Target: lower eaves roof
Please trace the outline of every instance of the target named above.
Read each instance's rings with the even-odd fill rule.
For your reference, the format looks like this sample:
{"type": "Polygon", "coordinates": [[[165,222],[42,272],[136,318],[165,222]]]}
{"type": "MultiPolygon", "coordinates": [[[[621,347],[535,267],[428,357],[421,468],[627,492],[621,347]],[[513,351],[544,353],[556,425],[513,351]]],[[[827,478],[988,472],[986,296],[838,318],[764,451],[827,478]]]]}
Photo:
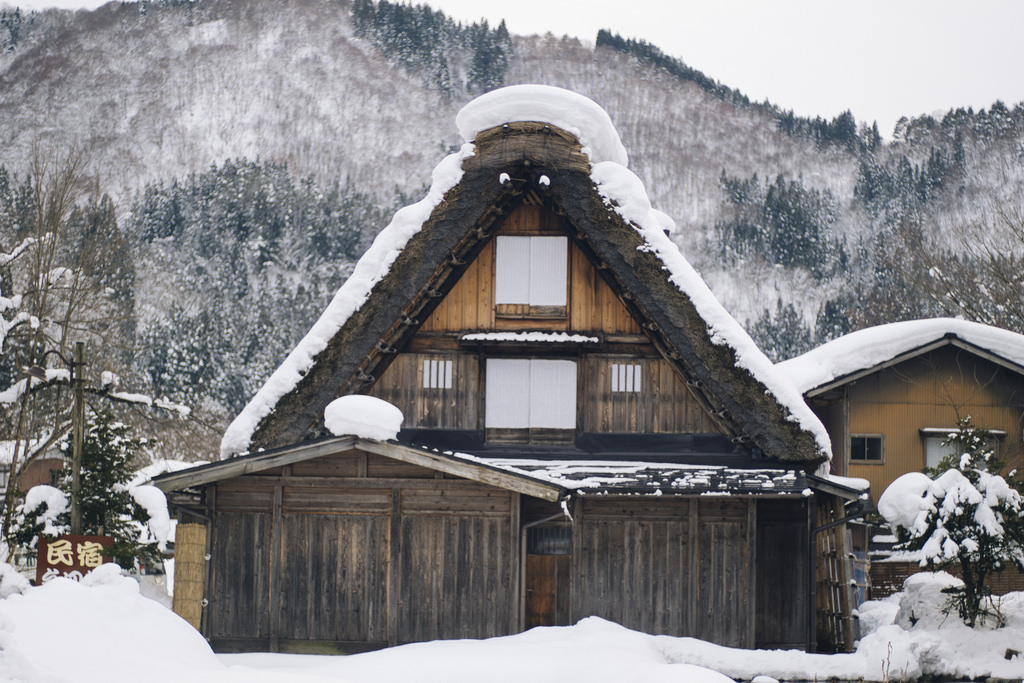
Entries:
{"type": "Polygon", "coordinates": [[[527,474],[532,477],[558,485],[577,495],[610,495],[621,494],[658,496],[667,495],[770,495],[781,496],[810,495],[811,489],[803,470],[777,469],[753,469],[713,466],[623,461],[584,461],[564,462],[540,460],[509,460],[484,459],[487,463],[499,468],[527,474]]]}
{"type": "Polygon", "coordinates": [[[336,453],[357,449],[551,501],[573,495],[645,495],[654,497],[669,495],[752,495],[782,497],[807,496],[818,490],[853,500],[864,496],[850,481],[816,477],[799,468],[773,467],[755,468],[705,464],[700,465],[636,460],[561,460],[479,456],[463,452],[447,451],[390,441],[384,442],[346,436],[321,440],[232,458],[158,476],[152,482],[164,492],[179,491],[336,453]]]}

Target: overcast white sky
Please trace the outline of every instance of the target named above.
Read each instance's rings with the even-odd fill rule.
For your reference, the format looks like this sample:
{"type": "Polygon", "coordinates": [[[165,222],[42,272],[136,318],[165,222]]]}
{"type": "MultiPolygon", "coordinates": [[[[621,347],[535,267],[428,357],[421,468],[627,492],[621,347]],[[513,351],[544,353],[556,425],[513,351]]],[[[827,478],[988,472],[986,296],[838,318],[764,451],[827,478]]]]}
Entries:
{"type": "MultiPolygon", "coordinates": [[[[427,0],[451,16],[466,22],[485,18],[494,25],[504,17],[510,32],[570,34],[592,43],[599,28],[608,28],[630,38],[643,39],[757,101],[765,99],[803,115],[832,117],[850,108],[859,121],[878,121],[882,133],[888,138],[898,116],[942,112],[957,106],[986,108],[999,98],[1009,105],[1024,101],[1024,61],[1019,46],[1024,25],[1024,0],[510,0],[427,0]]],[[[98,6],[99,0],[5,0],[24,8],[98,6]]]]}

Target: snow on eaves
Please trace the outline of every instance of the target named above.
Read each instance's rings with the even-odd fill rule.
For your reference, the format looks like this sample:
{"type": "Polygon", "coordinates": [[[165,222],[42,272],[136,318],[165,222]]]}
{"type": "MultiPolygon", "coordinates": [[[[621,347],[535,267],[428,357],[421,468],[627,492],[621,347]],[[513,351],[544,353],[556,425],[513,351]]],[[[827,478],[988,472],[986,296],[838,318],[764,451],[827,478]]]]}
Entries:
{"type": "Polygon", "coordinates": [[[524,332],[494,332],[465,334],[460,337],[460,341],[512,342],[539,343],[600,343],[599,337],[561,332],[522,331],[524,332]]]}
{"type": "Polygon", "coordinates": [[[821,452],[831,457],[831,443],[824,426],[806,404],[800,391],[773,365],[747,333],[717,300],[704,280],[692,267],[666,233],[674,230],[670,218],[652,208],[642,181],[629,170],[613,162],[602,162],[592,166],[592,178],[601,194],[620,216],[633,225],[645,240],[645,245],[640,248],[650,250],[661,260],[669,274],[669,280],[690,299],[708,327],[712,342],[727,345],[735,351],[738,365],[751,373],[789,413],[789,417],[803,429],[813,434],[821,452]]]}
{"type": "Polygon", "coordinates": [[[394,261],[411,238],[417,233],[447,192],[458,183],[463,174],[462,161],[473,154],[473,146],[467,142],[459,151],[447,156],[433,171],[431,188],[423,199],[398,211],[388,226],[381,231],[365,254],[361,257],[348,280],[344,283],[319,319],[226,430],[221,443],[221,458],[247,451],[253,434],[260,421],[269,414],[280,399],[295,387],[312,366],[315,358],[344,324],[365,302],[375,284],[385,277],[394,261]]]}
{"type": "Polygon", "coordinates": [[[822,345],[802,355],[778,364],[777,368],[796,385],[800,392],[804,393],[850,374],[872,368],[950,335],[1023,367],[1024,363],[1024,335],[987,325],[952,318],[936,318],[887,324],[856,331],[822,345]]]}
{"type": "Polygon", "coordinates": [[[650,462],[590,460],[540,460],[524,458],[503,458],[481,457],[465,453],[449,452],[445,454],[455,459],[476,463],[538,481],[554,485],[576,495],[598,495],[612,493],[657,496],[674,494],[725,495],[739,494],[800,495],[807,483],[803,473],[797,470],[732,468],[724,466],[650,462]]]}

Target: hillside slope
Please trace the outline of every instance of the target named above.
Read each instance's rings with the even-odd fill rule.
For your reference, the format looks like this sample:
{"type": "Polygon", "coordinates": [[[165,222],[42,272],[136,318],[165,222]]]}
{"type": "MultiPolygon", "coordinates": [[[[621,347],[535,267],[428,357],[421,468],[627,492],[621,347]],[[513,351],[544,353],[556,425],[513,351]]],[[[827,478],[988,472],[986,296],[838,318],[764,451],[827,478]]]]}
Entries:
{"type": "MultiPolygon", "coordinates": [[[[38,150],[82,149],[90,158],[88,191],[114,196],[121,228],[132,243],[134,334],[123,346],[139,349],[135,372],[156,391],[198,403],[210,398],[215,415],[229,414],[242,403],[302,333],[395,206],[419,197],[435,164],[458,143],[455,113],[482,89],[496,84],[541,83],[572,89],[594,99],[609,113],[653,202],[678,223],[674,238],[730,312],[748,327],[769,354],[782,359],[858,326],[935,313],[960,314],[1024,331],[1024,304],[1014,259],[1024,252],[1024,108],[994,104],[988,111],[950,111],[942,120],[924,116],[902,120],[889,144],[851,115],[832,112],[813,122],[746,98],[648,45],[616,38],[594,43],[549,35],[507,37],[502,27],[456,25],[438,12],[368,0],[169,1],[112,4],[90,12],[47,11],[0,22],[0,164],[22,183],[38,150]],[[200,384],[217,395],[193,395],[200,384]]],[[[13,248],[16,232],[0,235],[0,250],[13,248]]]]}

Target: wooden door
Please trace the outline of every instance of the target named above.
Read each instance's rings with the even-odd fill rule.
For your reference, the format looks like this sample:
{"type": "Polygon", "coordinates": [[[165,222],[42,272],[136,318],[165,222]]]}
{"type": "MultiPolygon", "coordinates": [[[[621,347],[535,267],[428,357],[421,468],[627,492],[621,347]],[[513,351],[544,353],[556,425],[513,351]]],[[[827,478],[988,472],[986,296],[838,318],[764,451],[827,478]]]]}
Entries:
{"type": "Polygon", "coordinates": [[[538,555],[528,554],[526,558],[525,605],[524,628],[528,629],[537,626],[559,626],[571,624],[570,605],[571,555],[538,555]]]}

